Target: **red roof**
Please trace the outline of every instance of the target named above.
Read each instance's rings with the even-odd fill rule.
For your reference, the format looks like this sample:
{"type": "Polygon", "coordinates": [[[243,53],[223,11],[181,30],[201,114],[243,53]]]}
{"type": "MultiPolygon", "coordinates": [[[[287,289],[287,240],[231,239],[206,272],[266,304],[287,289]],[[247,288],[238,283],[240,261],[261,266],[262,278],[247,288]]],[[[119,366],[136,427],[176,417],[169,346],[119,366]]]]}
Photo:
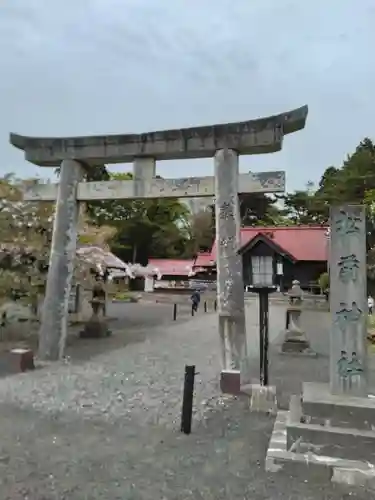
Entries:
{"type": "Polygon", "coordinates": [[[201,267],[208,267],[216,265],[214,259],[213,261],[211,256],[211,252],[200,252],[202,253],[198,253],[194,262],[194,268],[201,267]]]}
{"type": "Polygon", "coordinates": [[[185,276],[189,276],[192,272],[194,260],[188,259],[149,259],[148,263],[148,267],[151,270],[155,270],[156,274],[164,275],[185,276]]]}
{"type": "MultiPolygon", "coordinates": [[[[327,227],[321,226],[289,226],[287,227],[249,227],[241,229],[241,249],[247,245],[258,236],[261,235],[268,239],[294,258],[295,260],[304,261],[328,261],[327,227]]],[[[210,256],[210,260],[216,260],[216,240],[212,248],[210,256]]]]}

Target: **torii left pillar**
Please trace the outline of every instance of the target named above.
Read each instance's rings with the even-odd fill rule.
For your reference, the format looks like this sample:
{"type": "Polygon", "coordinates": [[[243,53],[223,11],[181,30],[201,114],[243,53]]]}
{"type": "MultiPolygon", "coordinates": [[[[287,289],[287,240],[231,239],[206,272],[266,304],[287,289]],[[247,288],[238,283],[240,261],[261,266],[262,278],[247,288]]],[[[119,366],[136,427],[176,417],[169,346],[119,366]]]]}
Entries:
{"type": "Polygon", "coordinates": [[[222,356],[221,388],[224,393],[240,394],[240,387],[250,383],[247,347],[242,258],[239,253],[240,243],[240,213],[238,193],[238,182],[239,170],[238,153],[231,149],[223,149],[217,151],[214,158],[215,168],[215,199],[217,258],[217,281],[219,332],[221,344],[222,356]]]}
{"type": "Polygon", "coordinates": [[[39,358],[43,360],[59,360],[63,355],[68,324],[68,307],[75,260],[77,241],[77,229],[79,213],[79,204],[77,200],[77,188],[84,175],[84,169],[79,162],[72,160],[64,160],[61,164],[60,177],[58,187],[51,247],[45,297],[42,310],[39,340],[39,358]]]}
{"type": "MultiPolygon", "coordinates": [[[[55,217],[50,254],[49,267],[45,297],[41,317],[41,325],[39,337],[39,358],[43,360],[57,360],[63,357],[68,325],[68,307],[74,268],[77,245],[77,231],[80,208],[77,199],[77,189],[84,176],[84,168],[79,162],[71,160],[64,160],[61,165],[60,176],[57,193],[55,217]]],[[[135,158],[133,166],[134,188],[134,198],[143,197],[148,185],[155,176],[155,158],[135,158]]]]}

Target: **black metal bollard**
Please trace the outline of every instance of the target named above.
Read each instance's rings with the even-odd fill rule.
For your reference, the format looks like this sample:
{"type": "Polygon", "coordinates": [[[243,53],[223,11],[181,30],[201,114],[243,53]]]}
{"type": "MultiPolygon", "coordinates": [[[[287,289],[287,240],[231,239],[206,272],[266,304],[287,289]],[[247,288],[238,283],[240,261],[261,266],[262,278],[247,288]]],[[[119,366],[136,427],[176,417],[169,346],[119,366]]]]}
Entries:
{"type": "Polygon", "coordinates": [[[177,305],[178,304],[174,303],[173,310],[173,320],[176,321],[177,317],[177,305]]]}
{"type": "Polygon", "coordinates": [[[205,300],[204,305],[204,311],[206,314],[207,310],[207,303],[205,300]]]}
{"type": "Polygon", "coordinates": [[[215,299],[214,304],[214,311],[217,311],[217,299],[215,299]]]}
{"type": "Polygon", "coordinates": [[[185,365],[184,389],[183,394],[183,399],[181,417],[181,432],[188,434],[192,433],[191,432],[192,417],[193,403],[194,384],[195,376],[195,366],[185,365]]]}

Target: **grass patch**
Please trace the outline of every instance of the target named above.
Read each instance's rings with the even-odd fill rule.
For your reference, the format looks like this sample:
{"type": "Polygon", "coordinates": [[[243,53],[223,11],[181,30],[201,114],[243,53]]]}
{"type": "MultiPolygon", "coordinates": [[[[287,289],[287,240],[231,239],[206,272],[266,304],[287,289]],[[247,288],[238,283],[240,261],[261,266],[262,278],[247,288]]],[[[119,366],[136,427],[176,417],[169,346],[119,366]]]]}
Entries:
{"type": "Polygon", "coordinates": [[[133,296],[130,292],[118,292],[113,295],[113,300],[119,301],[130,302],[138,302],[137,298],[133,296]]]}
{"type": "Polygon", "coordinates": [[[375,316],[373,315],[368,315],[367,318],[367,325],[368,345],[368,354],[375,354],[375,344],[373,343],[375,339],[375,316]],[[370,339],[371,336],[371,341],[370,339]]]}
{"type": "Polygon", "coordinates": [[[375,315],[368,315],[367,320],[367,327],[370,329],[375,329],[375,315]]]}

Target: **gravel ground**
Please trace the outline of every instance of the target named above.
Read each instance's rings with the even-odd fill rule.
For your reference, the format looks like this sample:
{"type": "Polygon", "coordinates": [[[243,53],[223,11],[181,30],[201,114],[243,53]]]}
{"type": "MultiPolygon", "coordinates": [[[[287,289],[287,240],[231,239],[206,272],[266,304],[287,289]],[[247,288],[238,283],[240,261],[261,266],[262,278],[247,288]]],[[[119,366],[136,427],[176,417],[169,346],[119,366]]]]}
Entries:
{"type": "MultiPolygon", "coordinates": [[[[177,314],[177,320],[173,321],[173,304],[167,304],[141,303],[113,303],[108,305],[107,310],[108,316],[115,319],[110,321],[109,326],[113,333],[112,337],[100,339],[77,339],[77,333],[82,327],[76,328],[75,335],[71,336],[65,353],[73,360],[87,360],[102,353],[123,347],[131,344],[144,342],[147,338],[157,336],[164,331],[162,328],[172,324],[176,326],[192,319],[191,314],[191,307],[189,303],[178,305],[177,314]]],[[[205,314],[203,308],[198,312],[199,316],[205,314]]]]}
{"type": "MultiPolygon", "coordinates": [[[[78,334],[83,327],[78,325],[70,326],[66,351],[66,355],[74,360],[87,360],[102,353],[123,347],[131,343],[142,342],[148,337],[157,333],[156,327],[171,324],[178,325],[191,319],[191,309],[188,299],[186,303],[178,304],[177,315],[177,321],[173,321],[173,303],[162,304],[148,303],[109,303],[107,307],[107,314],[110,319],[109,326],[114,333],[113,337],[102,339],[79,339],[78,334]]],[[[9,353],[10,349],[18,346],[31,348],[37,352],[37,341],[38,323],[31,324],[21,323],[16,328],[17,338],[24,339],[5,342],[0,341],[0,377],[18,373],[19,369],[14,362],[14,357],[9,353]]],[[[198,314],[204,314],[202,307],[198,314]]]]}
{"type": "MultiPolygon", "coordinates": [[[[357,498],[366,500],[372,496],[362,490],[351,493],[332,485],[303,482],[281,475],[265,474],[264,459],[274,419],[250,413],[245,400],[221,396],[218,388],[219,354],[215,314],[206,314],[177,325],[165,325],[139,342],[97,357],[86,363],[55,364],[30,374],[22,374],[0,380],[0,423],[2,431],[0,450],[0,498],[4,500],[105,499],[138,500],[208,499],[255,500],[308,500],[357,498]],[[197,375],[193,432],[190,436],[180,435],[179,428],[184,363],[197,365],[197,375]]],[[[271,351],[271,377],[283,391],[282,400],[299,389],[300,380],[327,380],[327,359],[323,356],[313,360],[284,357],[274,347],[271,351]]],[[[306,327],[310,325],[315,348],[321,353],[327,353],[327,319],[325,313],[305,313],[306,327]],[[319,335],[315,329],[319,323],[319,335]]],[[[247,304],[247,317],[250,351],[255,354],[257,346],[257,318],[256,303],[247,304]]],[[[284,307],[273,306],[270,311],[271,339],[276,341],[284,320],[284,307]]],[[[254,361],[254,376],[258,370],[254,361]]]]}

